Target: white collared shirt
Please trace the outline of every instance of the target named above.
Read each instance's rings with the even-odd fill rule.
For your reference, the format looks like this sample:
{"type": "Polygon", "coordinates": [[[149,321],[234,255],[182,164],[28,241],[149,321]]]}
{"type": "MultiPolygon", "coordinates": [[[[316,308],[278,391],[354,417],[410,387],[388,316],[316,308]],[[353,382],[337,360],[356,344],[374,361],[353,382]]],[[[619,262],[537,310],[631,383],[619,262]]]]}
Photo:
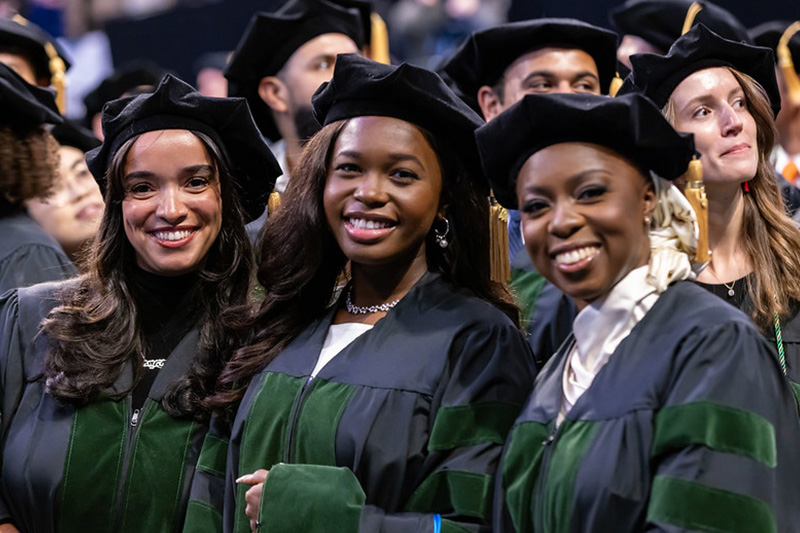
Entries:
{"type": "Polygon", "coordinates": [[[580,311],[573,322],[573,332],[576,340],[566,362],[562,381],[564,401],[556,423],[560,424],[568,412],[592,383],[596,375],[609,360],[619,345],[630,333],[635,326],[653,306],[660,296],[655,287],[647,282],[648,265],[633,270],[614,286],[604,299],[593,302],[580,311]]]}

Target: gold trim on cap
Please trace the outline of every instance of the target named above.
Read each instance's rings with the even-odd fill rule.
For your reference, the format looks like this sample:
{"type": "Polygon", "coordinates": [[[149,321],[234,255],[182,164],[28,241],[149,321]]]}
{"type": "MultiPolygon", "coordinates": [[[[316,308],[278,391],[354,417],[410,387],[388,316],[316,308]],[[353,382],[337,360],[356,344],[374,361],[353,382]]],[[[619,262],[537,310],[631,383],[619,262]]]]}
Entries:
{"type": "Polygon", "coordinates": [[[796,105],[800,105],[800,78],[796,71],[788,44],[791,39],[800,29],[800,20],[793,23],[785,30],[780,39],[777,48],[778,67],[782,73],[786,84],[789,98],[792,103],[796,105]]]}
{"type": "Polygon", "coordinates": [[[693,2],[690,6],[687,12],[681,32],[681,36],[682,35],[686,34],[691,28],[697,15],[704,7],[698,2],[693,2]]]}

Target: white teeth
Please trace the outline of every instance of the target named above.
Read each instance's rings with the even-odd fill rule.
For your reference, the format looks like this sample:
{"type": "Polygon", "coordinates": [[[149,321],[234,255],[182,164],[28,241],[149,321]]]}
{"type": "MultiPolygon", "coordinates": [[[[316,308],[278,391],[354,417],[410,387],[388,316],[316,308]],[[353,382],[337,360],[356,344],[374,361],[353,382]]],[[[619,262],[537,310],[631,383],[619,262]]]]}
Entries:
{"type": "Polygon", "coordinates": [[[392,225],[388,222],[383,221],[367,220],[354,218],[350,218],[349,223],[354,227],[360,229],[381,229],[390,227],[392,225]]]}
{"type": "Polygon", "coordinates": [[[567,265],[576,263],[581,260],[585,259],[595,254],[598,248],[597,246],[590,246],[557,254],[555,258],[556,265],[567,265]]]}
{"type": "Polygon", "coordinates": [[[193,232],[186,230],[181,231],[174,231],[158,232],[154,232],[154,235],[157,239],[167,241],[175,241],[183,239],[189,236],[193,232]]]}

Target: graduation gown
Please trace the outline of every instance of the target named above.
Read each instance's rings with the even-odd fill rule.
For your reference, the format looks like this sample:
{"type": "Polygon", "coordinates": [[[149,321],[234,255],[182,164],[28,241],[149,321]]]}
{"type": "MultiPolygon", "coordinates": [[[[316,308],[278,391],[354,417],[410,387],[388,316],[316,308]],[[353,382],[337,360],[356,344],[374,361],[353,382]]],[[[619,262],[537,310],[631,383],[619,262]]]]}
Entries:
{"type": "MultiPolygon", "coordinates": [[[[783,346],[787,372],[788,377],[800,406],[800,302],[793,302],[793,308],[789,317],[782,318],[780,322],[781,338],[783,346]]],[[[747,277],[735,281],[733,287],[735,292],[733,298],[728,295],[729,287],[724,284],[713,284],[697,283],[703,288],[716,295],[723,300],[739,309],[749,316],[752,309],[752,301],[749,295],[747,277]]],[[[777,356],[777,336],[773,327],[763,333],[777,356]]]]}
{"type": "MultiPolygon", "coordinates": [[[[43,317],[59,303],[54,296],[59,284],[51,283],[8,292],[0,301],[0,378],[2,434],[2,473],[0,477],[0,520],[11,519],[20,531],[28,533],[172,532],[181,530],[194,467],[208,425],[188,420],[176,420],[163,411],[161,401],[169,384],[186,373],[197,356],[199,337],[196,329],[187,334],[169,356],[156,378],[143,408],[138,412],[132,412],[130,396],[116,401],[102,398],[80,408],[58,401],[46,392],[42,368],[49,340],[43,334],[33,340],[43,317]]],[[[132,380],[132,366],[128,364],[109,392],[126,389],[132,380]]]]}
{"type": "Polygon", "coordinates": [[[54,239],[45,233],[36,222],[25,213],[0,218],[0,295],[12,288],[27,286],[42,282],[66,279],[76,275],[75,267],[54,239]]]}
{"type": "Polygon", "coordinates": [[[539,374],[532,395],[508,437],[496,486],[495,530],[499,532],[633,532],[648,531],[783,532],[796,531],[800,522],[800,430],[793,396],[770,345],[743,314],[689,282],[679,282],[670,286],[620,345],[556,430],[554,424],[563,400],[562,378],[567,357],[575,340],[572,336],[539,374]]]}
{"type": "Polygon", "coordinates": [[[336,309],[313,323],[252,381],[233,420],[225,479],[224,518],[214,513],[214,491],[210,474],[223,472],[225,466],[204,461],[221,455],[224,439],[211,435],[203,449],[185,531],[211,531],[208,525],[224,519],[224,532],[249,532],[244,495],[248,486],[234,484],[237,477],[263,467],[269,471],[261,501],[262,531],[345,532],[450,532],[486,529],[490,520],[493,478],[504,439],[532,385],[535,372],[532,354],[519,330],[498,309],[428,272],[387,315],[340,352],[315,378],[309,380],[336,309]]]}

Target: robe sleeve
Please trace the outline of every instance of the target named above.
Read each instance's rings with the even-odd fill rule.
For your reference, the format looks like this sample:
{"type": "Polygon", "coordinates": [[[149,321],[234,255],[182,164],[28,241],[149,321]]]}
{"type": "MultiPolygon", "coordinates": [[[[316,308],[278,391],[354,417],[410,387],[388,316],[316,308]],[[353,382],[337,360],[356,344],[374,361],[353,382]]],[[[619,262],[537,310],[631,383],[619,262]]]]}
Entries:
{"type": "Polygon", "coordinates": [[[33,245],[23,247],[6,258],[0,268],[0,294],[11,288],[25,287],[44,282],[62,280],[74,277],[77,273],[75,267],[64,253],[51,247],[42,245],[33,245]]]}
{"type": "Polygon", "coordinates": [[[462,332],[454,340],[440,384],[434,396],[427,451],[416,487],[401,513],[390,513],[367,503],[365,494],[355,474],[347,468],[315,465],[282,464],[272,467],[264,485],[260,511],[261,531],[350,532],[441,532],[488,531],[491,520],[493,479],[506,436],[532,387],[535,375],[533,356],[524,338],[511,322],[481,323],[462,332]]]}
{"type": "MultiPolygon", "coordinates": [[[[14,408],[18,403],[22,390],[24,372],[22,359],[24,351],[19,321],[19,299],[17,290],[11,290],[0,296],[0,402],[0,423],[3,433],[0,441],[5,441],[5,432],[12,417],[14,408]]],[[[11,522],[11,515],[1,491],[0,492],[0,523],[6,523],[11,522]]]]}
{"type": "Polygon", "coordinates": [[[798,524],[800,464],[800,443],[797,410],[789,382],[780,370],[774,348],[752,328],[738,323],[727,323],[711,330],[691,334],[682,344],[681,355],[675,359],[675,368],[666,385],[667,396],[654,420],[651,459],[653,478],[647,510],[647,529],[657,531],[757,531],[765,533],[790,530],[798,524]]]}
{"type": "Polygon", "coordinates": [[[219,532],[223,530],[223,522],[224,496],[226,480],[226,462],[230,439],[230,425],[219,416],[214,414],[211,419],[208,431],[204,440],[195,470],[183,529],[184,533],[206,533],[219,532]]]}

